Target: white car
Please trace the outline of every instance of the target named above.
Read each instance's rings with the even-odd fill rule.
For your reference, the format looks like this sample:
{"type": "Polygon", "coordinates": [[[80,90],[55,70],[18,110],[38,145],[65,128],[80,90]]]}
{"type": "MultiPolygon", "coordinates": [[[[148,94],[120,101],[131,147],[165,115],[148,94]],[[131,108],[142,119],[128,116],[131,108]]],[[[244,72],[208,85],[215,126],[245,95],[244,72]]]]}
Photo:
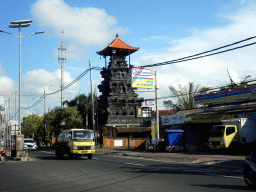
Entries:
{"type": "Polygon", "coordinates": [[[36,149],[38,148],[36,143],[33,139],[27,138],[25,139],[24,140],[24,149],[38,150],[36,149]]]}

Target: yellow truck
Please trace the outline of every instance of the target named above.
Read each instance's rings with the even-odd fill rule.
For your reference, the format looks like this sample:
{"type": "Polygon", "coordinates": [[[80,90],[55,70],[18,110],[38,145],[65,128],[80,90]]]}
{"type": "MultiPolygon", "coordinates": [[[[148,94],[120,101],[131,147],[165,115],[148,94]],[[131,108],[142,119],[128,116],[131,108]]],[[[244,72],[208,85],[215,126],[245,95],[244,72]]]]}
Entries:
{"type": "Polygon", "coordinates": [[[92,154],[95,153],[95,141],[94,134],[92,130],[84,129],[69,129],[67,130],[63,130],[58,136],[57,140],[57,144],[55,152],[58,158],[63,157],[64,154],[68,154],[70,158],[74,156],[79,157],[84,156],[88,156],[88,159],[92,159],[92,154]]]}
{"type": "Polygon", "coordinates": [[[222,120],[222,125],[217,125],[213,126],[210,132],[209,139],[209,148],[212,149],[220,149],[235,148],[239,146],[241,144],[249,144],[253,143],[256,139],[256,121],[252,118],[233,118],[235,119],[222,120]]]}

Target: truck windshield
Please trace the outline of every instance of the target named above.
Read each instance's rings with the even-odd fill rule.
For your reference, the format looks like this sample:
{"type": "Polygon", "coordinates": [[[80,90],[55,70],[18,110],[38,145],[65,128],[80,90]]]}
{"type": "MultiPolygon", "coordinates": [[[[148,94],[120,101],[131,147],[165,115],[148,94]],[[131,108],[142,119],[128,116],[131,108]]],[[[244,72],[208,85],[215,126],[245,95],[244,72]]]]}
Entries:
{"type": "Polygon", "coordinates": [[[80,141],[89,140],[93,140],[94,138],[93,131],[74,131],[74,141],[80,141]]]}
{"type": "Polygon", "coordinates": [[[210,136],[211,137],[223,137],[225,128],[225,126],[215,126],[211,129],[210,136]]]}

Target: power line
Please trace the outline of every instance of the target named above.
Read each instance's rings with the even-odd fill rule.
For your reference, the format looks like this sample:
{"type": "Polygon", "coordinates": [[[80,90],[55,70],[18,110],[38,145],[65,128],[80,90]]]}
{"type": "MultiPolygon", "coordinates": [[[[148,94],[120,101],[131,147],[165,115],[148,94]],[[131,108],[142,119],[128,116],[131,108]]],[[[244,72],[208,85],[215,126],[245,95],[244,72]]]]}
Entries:
{"type": "MultiPolygon", "coordinates": [[[[202,54],[204,54],[219,50],[224,48],[238,44],[252,39],[256,38],[256,36],[255,36],[245,39],[241,40],[234,43],[229,44],[224,46],[207,51],[203,52],[193,55],[165,62],[158,63],[149,65],[139,66],[141,68],[140,72],[146,67],[154,67],[159,66],[173,64],[188,61],[201,58],[207,57],[223,53],[231,51],[249,46],[256,44],[256,42],[233,48],[218,52],[205,55],[202,54]],[[199,55],[203,55],[204,56],[199,56],[199,55]],[[197,57],[198,56],[200,57],[197,57]]],[[[63,89],[67,89],[81,79],[88,71],[93,69],[97,70],[101,70],[103,68],[95,67],[94,68],[88,69],[86,70],[74,80],[64,87],[63,89]]],[[[43,95],[42,97],[31,106],[23,109],[28,109],[33,107],[40,103],[44,98],[45,96],[43,95]]],[[[61,89],[54,92],[45,95],[52,95],[57,93],[61,91],[61,89]]],[[[132,79],[134,79],[140,74],[136,74],[135,78],[132,79]]],[[[161,99],[160,97],[159,99],[161,99]]]]}
{"type": "MultiPolygon", "coordinates": [[[[158,99],[165,99],[178,97],[186,95],[189,95],[189,93],[184,93],[186,94],[180,94],[175,96],[175,95],[164,96],[162,97],[158,97],[158,99]]],[[[208,89],[207,92],[218,89],[226,87],[227,87],[231,84],[228,84],[223,86],[213,87],[208,89]]],[[[255,82],[256,80],[256,79],[255,79],[248,81],[242,83],[246,83],[255,82]]],[[[198,93],[201,94],[201,92],[199,91],[193,93],[196,94],[198,93]]],[[[244,86],[239,86],[235,88],[243,87],[244,86]]],[[[252,85],[248,85],[246,86],[250,86],[252,85]]]]}
{"type": "MultiPolygon", "coordinates": [[[[98,70],[99,67],[93,67],[93,68],[85,70],[82,74],[81,74],[74,80],[67,85],[63,87],[63,91],[64,90],[68,88],[74,84],[78,81],[87,73],[91,70],[94,69],[98,70]]],[[[28,107],[24,108],[21,109],[29,109],[34,107],[40,103],[45,97],[46,96],[55,94],[61,92],[61,89],[58,90],[51,93],[45,94],[47,95],[42,95],[35,103],[28,107]]]]}
{"type": "Polygon", "coordinates": [[[253,36],[233,43],[223,46],[207,51],[196,54],[189,56],[178,59],[173,60],[159,63],[147,65],[141,66],[138,67],[153,67],[157,66],[164,65],[172,64],[190,60],[197,59],[214,55],[231,51],[242,48],[256,44],[256,42],[252,43],[237,47],[230,49],[229,49],[215,53],[210,54],[203,56],[197,57],[195,57],[201,55],[215,51],[231,46],[247,41],[252,39],[256,38],[256,36],[253,36]],[[192,57],[194,57],[196,58],[188,59],[192,57]]]}

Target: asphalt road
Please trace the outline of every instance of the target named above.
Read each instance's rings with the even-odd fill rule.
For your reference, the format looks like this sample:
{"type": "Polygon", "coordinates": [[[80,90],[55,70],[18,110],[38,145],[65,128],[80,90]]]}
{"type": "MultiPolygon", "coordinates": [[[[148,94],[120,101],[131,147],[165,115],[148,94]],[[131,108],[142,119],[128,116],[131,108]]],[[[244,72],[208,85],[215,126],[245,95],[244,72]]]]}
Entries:
{"type": "Polygon", "coordinates": [[[51,191],[132,191],[187,191],[191,192],[196,191],[249,191],[243,180],[242,172],[241,168],[213,165],[208,165],[176,163],[168,161],[156,159],[156,160],[122,156],[118,156],[107,154],[95,154],[91,160],[86,157],[70,159],[66,156],[62,159],[57,159],[53,150],[42,150],[29,153],[30,161],[8,161],[4,164],[0,164],[0,191],[42,191],[46,192],[51,191]]]}

